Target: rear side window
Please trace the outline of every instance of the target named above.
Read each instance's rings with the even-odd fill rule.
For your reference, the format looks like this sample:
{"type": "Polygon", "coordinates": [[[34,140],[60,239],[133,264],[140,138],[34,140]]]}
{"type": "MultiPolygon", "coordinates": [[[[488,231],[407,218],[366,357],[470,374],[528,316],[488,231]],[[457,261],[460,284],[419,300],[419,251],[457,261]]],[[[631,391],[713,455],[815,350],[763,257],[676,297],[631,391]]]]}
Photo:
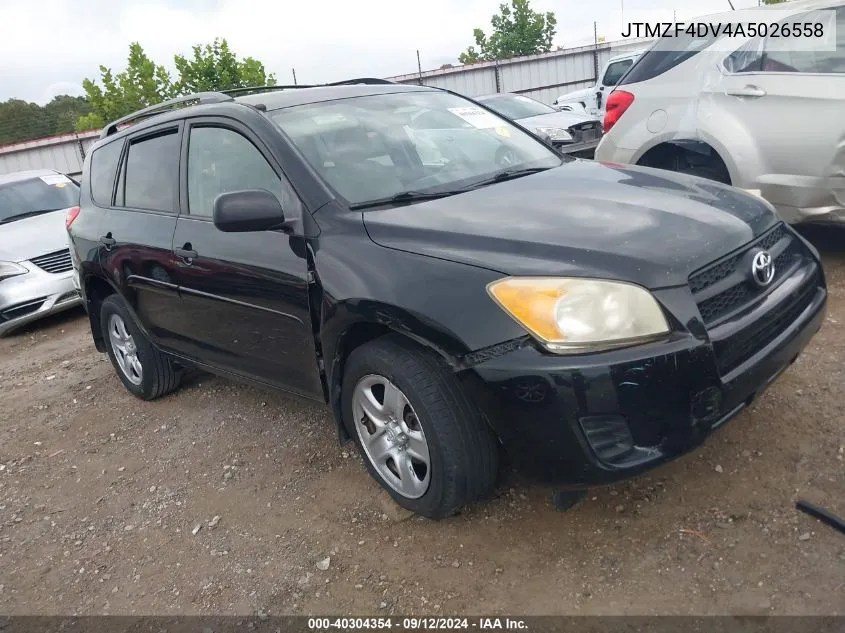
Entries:
{"type": "Polygon", "coordinates": [[[96,205],[106,207],[112,205],[112,197],[115,175],[123,143],[117,140],[94,150],[91,156],[90,173],[89,175],[92,199],[96,205]]]}
{"type": "MultiPolygon", "coordinates": [[[[176,190],[178,179],[180,144],[178,130],[174,130],[130,142],[125,167],[126,172],[123,178],[123,206],[140,209],[170,212],[174,212],[176,207],[176,190]]],[[[120,202],[121,192],[117,194],[120,202]]]]}
{"type": "Polygon", "coordinates": [[[699,38],[684,34],[677,37],[664,37],[640,57],[630,70],[622,78],[618,85],[624,85],[637,83],[651,79],[663,74],[682,63],[688,60],[715,42],[716,37],[699,38]]]}
{"type": "Polygon", "coordinates": [[[627,59],[611,63],[608,67],[602,80],[602,85],[607,86],[615,86],[633,63],[633,59],[627,59]]]}

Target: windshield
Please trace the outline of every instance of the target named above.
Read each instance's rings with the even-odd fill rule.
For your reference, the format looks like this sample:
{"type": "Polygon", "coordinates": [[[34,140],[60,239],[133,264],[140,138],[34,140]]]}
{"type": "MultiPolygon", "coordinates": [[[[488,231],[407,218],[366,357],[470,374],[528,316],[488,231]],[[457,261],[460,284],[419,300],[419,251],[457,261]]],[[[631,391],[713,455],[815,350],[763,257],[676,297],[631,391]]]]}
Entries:
{"type": "Polygon", "coordinates": [[[557,112],[558,111],[551,107],[527,97],[519,95],[502,95],[479,100],[487,106],[502,115],[512,119],[519,119],[548,114],[557,112]]]}
{"type": "Polygon", "coordinates": [[[76,185],[68,178],[59,174],[49,174],[43,176],[4,184],[0,184],[0,224],[40,213],[76,206],[79,202],[79,191],[76,185]]]}
{"type": "Polygon", "coordinates": [[[514,171],[555,167],[563,160],[543,144],[505,120],[455,95],[443,92],[410,92],[374,95],[301,105],[272,112],[271,116],[292,140],[319,174],[351,205],[359,205],[411,192],[453,192],[482,182],[505,170],[514,171]]]}

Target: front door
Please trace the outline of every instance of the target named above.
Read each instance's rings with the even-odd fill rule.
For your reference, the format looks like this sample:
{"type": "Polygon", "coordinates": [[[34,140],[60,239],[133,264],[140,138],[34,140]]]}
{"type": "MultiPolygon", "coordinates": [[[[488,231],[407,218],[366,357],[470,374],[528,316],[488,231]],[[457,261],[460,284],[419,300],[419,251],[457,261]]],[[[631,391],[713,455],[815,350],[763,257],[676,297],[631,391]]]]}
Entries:
{"type": "Polygon", "coordinates": [[[264,189],[277,195],[287,219],[297,219],[307,212],[271,157],[249,130],[229,120],[205,118],[188,121],[182,156],[182,212],[177,221],[173,244],[178,264],[176,272],[182,306],[181,353],[222,369],[308,396],[323,398],[309,309],[305,239],[301,234],[302,222],[296,222],[293,235],[278,231],[223,233],[212,222],[213,201],[221,193],[249,189],[264,189]]]}

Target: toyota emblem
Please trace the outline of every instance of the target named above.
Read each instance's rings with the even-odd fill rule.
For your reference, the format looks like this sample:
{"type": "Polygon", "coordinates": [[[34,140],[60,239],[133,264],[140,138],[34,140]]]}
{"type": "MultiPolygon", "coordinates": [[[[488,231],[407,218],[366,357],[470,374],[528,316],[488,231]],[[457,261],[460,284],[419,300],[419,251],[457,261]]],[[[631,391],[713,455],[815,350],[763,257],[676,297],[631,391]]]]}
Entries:
{"type": "Polygon", "coordinates": [[[773,279],[775,274],[775,268],[773,259],[771,255],[768,251],[762,250],[755,254],[752,260],[751,271],[753,279],[759,286],[764,287],[769,285],[773,279]]]}

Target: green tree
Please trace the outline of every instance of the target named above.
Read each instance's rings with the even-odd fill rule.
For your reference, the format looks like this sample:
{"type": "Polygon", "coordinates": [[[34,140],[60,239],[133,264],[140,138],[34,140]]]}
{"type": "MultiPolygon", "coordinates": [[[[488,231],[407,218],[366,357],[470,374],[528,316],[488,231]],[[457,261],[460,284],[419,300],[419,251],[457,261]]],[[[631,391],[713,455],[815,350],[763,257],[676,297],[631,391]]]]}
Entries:
{"type": "Polygon", "coordinates": [[[178,76],[173,89],[178,94],[188,94],[197,92],[270,85],[276,85],[275,75],[266,73],[264,65],[259,61],[250,57],[239,60],[236,54],[232,52],[226,40],[217,38],[211,43],[204,46],[196,45],[192,47],[193,55],[190,59],[180,55],[175,56],[174,61],[178,76]]]}
{"type": "Polygon", "coordinates": [[[163,66],[157,65],[148,57],[139,43],[135,42],[130,44],[126,69],[114,75],[110,68],[100,65],[100,85],[89,79],[85,79],[82,85],[92,109],[91,113],[78,119],[75,126],[77,130],[96,129],[111,121],[153,104],[159,103],[173,95],[173,87],[169,74],[163,66]]]}
{"type": "Polygon", "coordinates": [[[90,105],[84,98],[65,95],[59,95],[44,106],[14,98],[0,104],[0,145],[20,142],[28,140],[72,132],[74,128],[74,124],[78,117],[90,111],[90,105]]]}
{"type": "Polygon", "coordinates": [[[556,32],[556,19],[554,13],[548,12],[544,14],[535,11],[530,7],[529,0],[512,0],[510,5],[504,3],[500,5],[498,14],[491,17],[492,32],[487,36],[482,29],[474,29],[475,46],[469,46],[465,52],[460,54],[459,59],[463,64],[501,59],[547,52],[552,49],[552,41],[556,32]]]}
{"type": "Polygon", "coordinates": [[[77,119],[75,126],[77,131],[102,128],[108,121],[113,121],[145,107],[159,103],[171,97],[197,92],[256,86],[276,85],[275,75],[266,73],[263,63],[249,56],[241,60],[229,47],[226,40],[215,38],[212,44],[193,46],[191,59],[181,55],[173,56],[177,79],[173,80],[164,66],[155,64],[146,54],[138,42],[130,44],[126,69],[116,74],[109,68],[101,65],[99,83],[87,78],[82,84],[91,107],[91,112],[77,119]]]}

